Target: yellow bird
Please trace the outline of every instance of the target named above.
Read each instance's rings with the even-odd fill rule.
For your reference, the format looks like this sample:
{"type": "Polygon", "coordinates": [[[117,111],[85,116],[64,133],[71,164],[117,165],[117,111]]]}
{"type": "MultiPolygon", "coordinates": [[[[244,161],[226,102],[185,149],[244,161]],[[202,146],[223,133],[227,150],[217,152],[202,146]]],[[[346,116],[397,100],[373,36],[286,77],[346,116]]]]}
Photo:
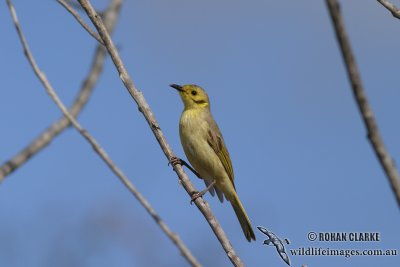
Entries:
{"type": "MultiPolygon", "coordinates": [[[[236,214],[245,236],[248,241],[255,240],[255,236],[249,219],[237,195],[234,183],[234,175],[230,158],[221,133],[211,113],[210,108],[209,98],[206,92],[200,87],[196,85],[181,85],[171,84],[170,86],[178,91],[184,104],[184,110],[181,116],[179,125],[180,137],[181,143],[188,160],[197,172],[196,174],[205,181],[207,188],[198,194],[194,196],[194,198],[202,196],[208,189],[213,197],[216,193],[221,203],[224,196],[231,204],[236,214]]],[[[184,161],[179,160],[179,163],[186,165],[184,161]]]]}

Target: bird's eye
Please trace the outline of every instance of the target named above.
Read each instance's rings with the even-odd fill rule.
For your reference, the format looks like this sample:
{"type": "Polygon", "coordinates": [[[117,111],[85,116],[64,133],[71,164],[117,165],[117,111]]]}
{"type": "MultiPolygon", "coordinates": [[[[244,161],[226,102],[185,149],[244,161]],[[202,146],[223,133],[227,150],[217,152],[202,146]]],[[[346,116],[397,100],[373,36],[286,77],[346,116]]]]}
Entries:
{"type": "Polygon", "coordinates": [[[192,92],[191,90],[191,93],[193,96],[197,95],[197,91],[193,90],[192,92]]]}

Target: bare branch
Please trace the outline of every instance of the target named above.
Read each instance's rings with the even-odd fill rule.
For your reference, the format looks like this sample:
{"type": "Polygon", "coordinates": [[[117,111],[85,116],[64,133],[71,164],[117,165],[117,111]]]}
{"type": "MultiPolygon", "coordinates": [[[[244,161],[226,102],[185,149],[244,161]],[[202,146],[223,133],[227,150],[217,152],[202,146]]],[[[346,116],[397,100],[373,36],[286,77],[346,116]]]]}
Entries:
{"type": "MultiPolygon", "coordinates": [[[[107,49],[119,73],[119,76],[130,94],[137,104],[140,110],[144,116],[164,153],[168,160],[171,161],[175,156],[172,150],[162,132],[152,112],[143,95],[135,86],[127,71],[111,38],[104,25],[100,16],[96,12],[88,0],[77,0],[81,5],[95,26],[107,49]]],[[[228,257],[235,266],[245,266],[236,253],[225,233],[213,214],[207,203],[201,198],[197,198],[194,202],[204,216],[220,242],[228,257]]],[[[183,186],[189,195],[192,195],[196,190],[185,173],[180,165],[174,165],[173,167],[179,178],[183,186]]]]}
{"type": "Polygon", "coordinates": [[[363,119],[368,135],[369,140],[379,161],[385,172],[399,206],[400,208],[400,178],[395,166],[394,162],[390,155],[386,149],[382,138],[381,137],[372,109],[369,104],[365,93],[357,67],[346,32],[342,16],[341,17],[339,3],[335,0],[328,0],[326,1],[335,30],[336,35],[342,54],[355,99],[363,119]]]}
{"type": "Polygon", "coordinates": [[[386,0],[377,0],[380,4],[384,6],[387,10],[389,10],[394,17],[398,19],[400,19],[400,9],[399,9],[393,4],[386,0]]]}
{"type": "MultiPolygon", "coordinates": [[[[30,50],[20,27],[14,6],[12,5],[11,0],[7,0],[7,3],[20,40],[24,50],[24,53],[28,60],[35,74],[41,82],[47,93],[74,127],[91,145],[95,151],[110,169],[120,180],[134,196],[152,217],[164,232],[178,248],[187,261],[193,266],[201,266],[177,235],[173,233],[144,197],[134,186],[121,170],[116,166],[108,155],[92,136],[80,125],[59,98],[54,89],[44,74],[38,66],[30,50]]],[[[120,1],[114,1],[120,4],[123,3],[120,1]]]]}
{"type": "MultiPolygon", "coordinates": [[[[9,175],[29,160],[33,156],[39,152],[49,144],[56,137],[68,127],[70,126],[70,122],[66,117],[62,117],[55,122],[45,130],[27,146],[15,156],[0,166],[0,183],[9,175]]],[[[105,48],[99,44],[96,49],[89,72],[86,77],[81,86],[81,88],[70,109],[71,115],[75,117],[81,112],[87,103],[98,80],[102,72],[104,63],[105,62],[106,52],[105,48]]],[[[107,28],[110,32],[113,32],[119,13],[121,5],[121,1],[117,0],[112,0],[110,4],[104,12],[104,21],[107,28]]]]}
{"type": "Polygon", "coordinates": [[[91,29],[89,25],[87,25],[83,19],[79,16],[78,12],[74,10],[75,9],[68,4],[68,3],[63,0],[57,0],[57,2],[61,4],[68,12],[72,14],[75,18],[87,32],[101,44],[103,45],[103,42],[97,33],[96,33],[91,29]]]}

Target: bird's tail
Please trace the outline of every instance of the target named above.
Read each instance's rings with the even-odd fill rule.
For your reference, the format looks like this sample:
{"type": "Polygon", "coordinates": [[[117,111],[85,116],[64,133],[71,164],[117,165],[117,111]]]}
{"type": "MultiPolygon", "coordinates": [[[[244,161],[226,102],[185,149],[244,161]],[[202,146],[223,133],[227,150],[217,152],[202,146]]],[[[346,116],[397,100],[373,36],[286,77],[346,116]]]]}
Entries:
{"type": "Polygon", "coordinates": [[[249,219],[235,191],[233,193],[229,199],[241,226],[242,229],[246,238],[249,242],[252,240],[256,240],[255,235],[253,230],[249,219]]]}

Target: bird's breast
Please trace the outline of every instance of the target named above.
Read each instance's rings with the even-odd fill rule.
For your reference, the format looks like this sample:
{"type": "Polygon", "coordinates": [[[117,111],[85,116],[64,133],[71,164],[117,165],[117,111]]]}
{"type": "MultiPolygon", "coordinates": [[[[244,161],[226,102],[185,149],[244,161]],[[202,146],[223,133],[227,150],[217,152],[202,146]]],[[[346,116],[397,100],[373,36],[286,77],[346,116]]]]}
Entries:
{"type": "Polygon", "coordinates": [[[223,176],[225,171],[218,157],[215,152],[209,144],[207,140],[210,127],[204,116],[208,116],[208,114],[202,114],[201,112],[188,110],[183,112],[181,117],[179,126],[181,143],[187,158],[191,164],[196,170],[202,178],[209,179],[217,179],[223,176]]]}
{"type": "Polygon", "coordinates": [[[199,150],[205,149],[204,147],[207,142],[206,137],[207,129],[207,125],[206,121],[202,119],[202,114],[196,111],[192,111],[188,110],[183,112],[181,117],[179,126],[180,132],[180,139],[186,155],[189,157],[195,157],[199,152],[199,150]]]}

